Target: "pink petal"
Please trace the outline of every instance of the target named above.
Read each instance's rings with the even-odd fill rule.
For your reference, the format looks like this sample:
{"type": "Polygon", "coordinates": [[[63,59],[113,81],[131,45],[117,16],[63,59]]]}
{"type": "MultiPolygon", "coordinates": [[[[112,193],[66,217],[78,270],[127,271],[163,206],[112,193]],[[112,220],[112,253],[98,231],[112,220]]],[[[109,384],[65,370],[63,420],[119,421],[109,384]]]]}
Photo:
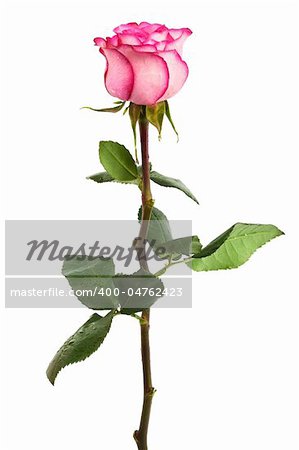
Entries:
{"type": "Polygon", "coordinates": [[[154,41],[159,42],[165,40],[167,38],[168,32],[167,28],[164,29],[160,31],[159,30],[150,34],[149,38],[154,41]]]}
{"type": "Polygon", "coordinates": [[[107,37],[107,46],[108,48],[117,47],[119,43],[119,40],[117,35],[116,35],[112,37],[107,37]]]}
{"type": "Polygon", "coordinates": [[[150,25],[151,25],[151,24],[145,21],[141,22],[140,21],[139,28],[144,28],[150,25]]]}
{"type": "Polygon", "coordinates": [[[134,82],[134,75],[132,67],[130,63],[126,57],[116,49],[101,48],[100,51],[105,56],[107,61],[107,65],[105,75],[105,83],[107,91],[113,96],[118,98],[122,100],[129,100],[133,88],[134,82]]]}
{"type": "Polygon", "coordinates": [[[182,33],[182,29],[169,29],[169,32],[173,39],[179,39],[177,38],[181,37],[182,33]]]}
{"type": "Polygon", "coordinates": [[[192,34],[191,30],[187,28],[184,28],[179,30],[175,30],[173,29],[169,30],[170,35],[174,38],[174,41],[168,43],[165,48],[166,51],[171,50],[176,50],[181,56],[183,49],[183,45],[186,39],[192,34]]]}
{"type": "Polygon", "coordinates": [[[148,52],[153,53],[157,52],[158,49],[157,46],[150,44],[144,44],[142,45],[135,45],[134,48],[135,51],[144,52],[148,52]]]}
{"type": "Polygon", "coordinates": [[[94,40],[95,45],[100,47],[104,47],[104,48],[106,47],[106,43],[105,39],[104,39],[100,37],[96,37],[94,40]]]}
{"type": "Polygon", "coordinates": [[[151,33],[155,31],[161,27],[161,24],[150,24],[147,22],[141,22],[139,26],[141,28],[145,31],[150,34],[151,33]]]}
{"type": "Polygon", "coordinates": [[[157,50],[160,51],[164,51],[167,43],[169,42],[165,41],[160,41],[162,42],[158,42],[156,45],[157,50]]]}
{"type": "Polygon", "coordinates": [[[154,31],[161,33],[159,32],[164,32],[164,31],[168,32],[168,28],[164,25],[159,25],[161,26],[154,31]]]}
{"type": "Polygon", "coordinates": [[[134,35],[138,38],[143,42],[144,40],[148,39],[148,33],[142,29],[137,28],[133,28],[129,30],[125,30],[120,34],[123,35],[127,34],[130,35],[134,35]]]}
{"type": "Polygon", "coordinates": [[[185,82],[188,76],[189,71],[187,65],[181,58],[177,51],[173,50],[174,51],[168,51],[160,52],[156,53],[163,58],[167,64],[169,72],[169,84],[168,88],[161,98],[157,100],[161,101],[165,100],[175,95],[181,89],[185,82]]]}
{"type": "Polygon", "coordinates": [[[119,44],[135,45],[139,45],[141,44],[141,40],[135,35],[137,34],[131,34],[128,33],[124,34],[119,34],[117,35],[118,37],[119,44]]]}
{"type": "Polygon", "coordinates": [[[135,22],[129,22],[131,23],[123,24],[122,24],[112,30],[116,33],[120,33],[126,30],[134,28],[138,28],[138,24],[135,22]]]}
{"type": "Polygon", "coordinates": [[[133,68],[134,78],[134,85],[130,97],[131,102],[141,105],[150,105],[155,104],[158,100],[166,91],[168,87],[169,77],[169,73],[166,62],[159,56],[155,54],[136,51],[135,52],[134,47],[124,45],[119,47],[118,49],[128,60],[133,68]]]}
{"type": "Polygon", "coordinates": [[[151,39],[147,39],[146,44],[147,45],[151,45],[156,46],[157,44],[157,42],[155,40],[151,39]]]}
{"type": "Polygon", "coordinates": [[[174,41],[174,39],[171,34],[171,33],[168,32],[167,37],[165,41],[166,42],[168,42],[169,43],[174,41]]]}

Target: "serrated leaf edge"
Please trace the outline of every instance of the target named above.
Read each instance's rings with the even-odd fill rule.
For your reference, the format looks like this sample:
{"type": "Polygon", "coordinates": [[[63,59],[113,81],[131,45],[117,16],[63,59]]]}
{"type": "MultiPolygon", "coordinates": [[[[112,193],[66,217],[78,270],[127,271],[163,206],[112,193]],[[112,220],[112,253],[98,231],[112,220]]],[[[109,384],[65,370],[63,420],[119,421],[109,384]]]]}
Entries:
{"type": "MultiPolygon", "coordinates": [[[[197,259],[201,259],[203,262],[207,258],[214,256],[217,261],[217,256],[216,254],[219,248],[226,243],[227,240],[231,241],[244,238],[246,235],[230,238],[231,233],[234,231],[234,227],[239,224],[244,225],[261,225],[257,224],[242,223],[238,222],[232,226],[232,230],[223,244],[211,254],[201,258],[200,255],[193,255],[192,259],[185,263],[193,270],[197,272],[210,272],[222,270],[230,270],[235,269],[244,265],[256,252],[258,250],[271,241],[276,238],[285,234],[284,232],[274,225],[268,224],[261,224],[267,226],[271,225],[273,227],[277,230],[277,234],[271,237],[266,241],[262,244],[257,247],[244,262],[240,263],[238,266],[234,266],[216,269],[203,269],[199,270],[193,269],[192,264],[192,260],[197,259]]],[[[266,230],[256,233],[250,233],[250,237],[256,234],[267,234],[266,230]]],[[[202,252],[206,249],[203,247],[202,252]]]]}
{"type": "Polygon", "coordinates": [[[84,361],[89,357],[96,352],[103,343],[106,337],[110,330],[112,323],[112,321],[115,315],[119,312],[115,310],[111,310],[106,316],[100,316],[99,314],[95,313],[80,327],[78,328],[76,332],[71,335],[58,350],[49,364],[46,373],[47,377],[50,383],[54,386],[57,377],[61,370],[70,365],[79,363],[80,362],[84,361]],[[54,371],[54,377],[51,377],[51,372],[50,370],[51,366],[54,362],[56,357],[63,348],[63,347],[67,345],[68,342],[72,340],[72,339],[80,330],[82,328],[94,317],[96,316],[103,319],[107,318],[110,314],[112,316],[110,324],[105,335],[103,339],[99,344],[97,348],[88,355],[80,359],[77,360],[79,361],[70,362],[60,367],[58,371],[54,371]]]}

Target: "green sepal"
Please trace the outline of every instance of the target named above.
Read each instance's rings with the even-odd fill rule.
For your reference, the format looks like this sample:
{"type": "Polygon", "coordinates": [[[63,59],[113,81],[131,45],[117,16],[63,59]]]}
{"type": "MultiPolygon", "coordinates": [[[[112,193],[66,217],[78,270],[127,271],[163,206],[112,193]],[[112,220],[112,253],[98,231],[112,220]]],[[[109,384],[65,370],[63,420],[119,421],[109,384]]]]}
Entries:
{"type": "Polygon", "coordinates": [[[124,106],[126,102],[113,102],[118,105],[117,106],[108,108],[97,109],[90,107],[86,106],[81,108],[82,109],[88,109],[97,112],[103,112],[116,113],[120,111],[124,106]]]}
{"type": "Polygon", "coordinates": [[[129,105],[124,109],[123,114],[124,115],[125,115],[129,109],[129,106],[131,105],[129,105]]]}
{"type": "Polygon", "coordinates": [[[147,105],[146,108],[146,117],[149,122],[154,126],[157,128],[159,135],[159,139],[161,139],[162,125],[165,112],[165,102],[163,101],[153,105],[147,105]]]}
{"type": "Polygon", "coordinates": [[[54,385],[56,377],[61,370],[68,365],[84,360],[96,351],[100,346],[102,344],[110,329],[112,321],[117,311],[111,311],[106,316],[102,317],[96,313],[91,316],[89,320],[82,325],[63,345],[58,351],[50,363],[46,373],[51,384],[54,385]]]}
{"type": "Polygon", "coordinates": [[[173,120],[171,116],[169,104],[167,100],[165,102],[165,112],[166,116],[170,123],[177,137],[177,141],[179,141],[179,135],[174,124],[173,120]]]}

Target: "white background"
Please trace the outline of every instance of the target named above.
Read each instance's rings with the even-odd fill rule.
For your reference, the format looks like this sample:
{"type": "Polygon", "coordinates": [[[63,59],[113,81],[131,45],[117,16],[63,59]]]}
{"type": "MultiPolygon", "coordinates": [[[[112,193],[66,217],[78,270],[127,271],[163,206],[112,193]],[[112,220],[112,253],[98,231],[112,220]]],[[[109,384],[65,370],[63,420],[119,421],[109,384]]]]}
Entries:
{"type": "MultiPolygon", "coordinates": [[[[85,104],[100,108],[113,104],[103,85],[104,59],[93,45],[93,37],[110,35],[112,28],[120,23],[145,20],[165,23],[172,27],[190,26],[194,33],[185,45],[185,57],[190,69],[190,76],[182,91],[171,102],[172,114],[180,133],[179,145],[166,122],[162,142],[158,143],[154,130],[151,137],[151,159],[155,169],[168,175],[181,178],[199,198],[199,207],[180,192],[153,186],[156,203],[171,219],[191,219],[204,244],[237,221],[275,224],[287,233],[257,252],[247,264],[237,270],[194,274],[193,308],[184,310],[153,310],[151,333],[154,384],[158,391],[155,397],[149,438],[150,450],[168,449],[235,450],[297,450],[297,415],[298,343],[297,339],[298,181],[297,151],[298,89],[298,22],[296,1],[223,1],[185,2],[112,2],[69,1],[7,2],[4,10],[3,80],[2,123],[6,123],[3,150],[7,165],[2,177],[5,194],[5,217],[11,219],[64,219],[135,218],[140,201],[137,189],[116,184],[99,186],[84,177],[100,170],[97,147],[99,140],[114,139],[132,148],[132,138],[127,116],[94,113],[78,109],[85,104]]],[[[139,423],[142,391],[138,322],[130,318],[117,317],[110,334],[101,349],[86,361],[66,369],[61,373],[53,389],[45,375],[47,364],[63,341],[90,316],[88,309],[70,310],[5,310],[2,315],[4,319],[2,360],[6,375],[2,382],[6,400],[3,417],[6,423],[6,433],[1,448],[8,450],[31,450],[101,448],[106,450],[134,448],[132,433],[139,423]]]]}

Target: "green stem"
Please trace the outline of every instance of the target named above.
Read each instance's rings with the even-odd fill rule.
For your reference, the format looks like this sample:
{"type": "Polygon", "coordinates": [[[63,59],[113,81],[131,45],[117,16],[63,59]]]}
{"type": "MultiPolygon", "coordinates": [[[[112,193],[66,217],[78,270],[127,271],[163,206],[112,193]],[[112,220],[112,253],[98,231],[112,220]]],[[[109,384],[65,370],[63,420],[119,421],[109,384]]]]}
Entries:
{"type": "MultiPolygon", "coordinates": [[[[149,332],[150,324],[150,309],[145,309],[142,313],[142,317],[140,322],[141,336],[141,349],[143,372],[144,397],[139,429],[134,432],[134,438],[137,444],[138,450],[148,450],[147,439],[152,401],[155,390],[152,385],[150,354],[149,332]]],[[[145,245],[145,241],[147,236],[148,226],[154,202],[152,198],[150,186],[150,167],[148,147],[148,129],[149,123],[146,118],[145,113],[145,107],[143,107],[140,115],[139,124],[141,146],[142,160],[142,218],[139,235],[139,258],[140,268],[148,272],[148,266],[146,258],[145,245]]]]}
{"type": "Polygon", "coordinates": [[[158,277],[164,274],[167,270],[169,268],[178,264],[186,263],[192,261],[193,258],[191,257],[186,257],[188,258],[180,259],[182,260],[167,263],[163,268],[154,274],[155,277],[158,277]]]}
{"type": "Polygon", "coordinates": [[[142,183],[141,187],[142,191],[142,217],[138,240],[136,247],[139,251],[138,256],[141,268],[148,272],[148,266],[146,258],[145,241],[147,236],[148,226],[154,202],[152,198],[150,183],[150,167],[148,143],[148,133],[149,123],[145,115],[145,106],[141,111],[139,120],[140,140],[141,144],[142,164],[142,183]]]}

